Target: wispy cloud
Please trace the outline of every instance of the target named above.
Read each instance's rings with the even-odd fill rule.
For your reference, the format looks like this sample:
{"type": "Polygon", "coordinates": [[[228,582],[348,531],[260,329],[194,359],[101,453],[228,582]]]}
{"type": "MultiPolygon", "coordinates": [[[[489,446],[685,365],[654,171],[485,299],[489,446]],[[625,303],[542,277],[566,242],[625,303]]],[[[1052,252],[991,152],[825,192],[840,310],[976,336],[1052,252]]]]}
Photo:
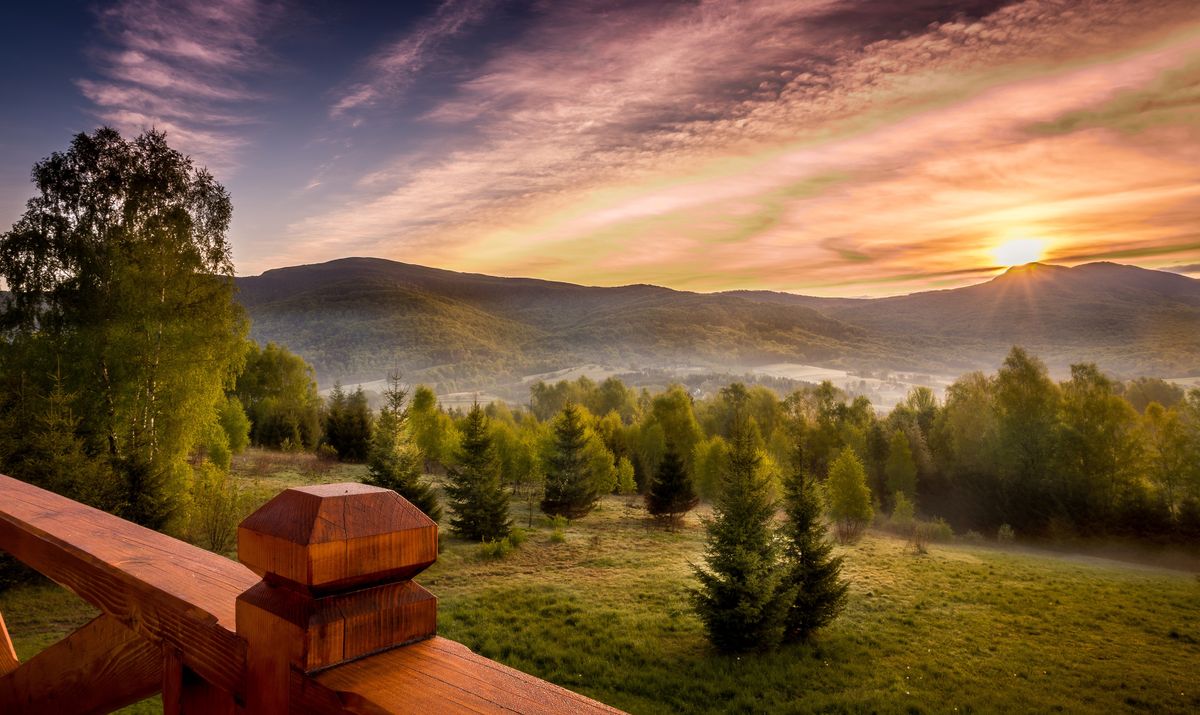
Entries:
{"type": "Polygon", "coordinates": [[[367,78],[341,91],[330,108],[331,117],[340,118],[371,107],[385,100],[394,100],[436,56],[442,45],[485,17],[494,4],[494,0],[445,0],[431,16],[423,20],[401,38],[373,55],[366,63],[367,78]]]}
{"type": "Polygon", "coordinates": [[[265,34],[279,19],[283,10],[278,4],[257,0],[206,1],[126,0],[96,13],[103,42],[91,49],[99,79],[78,79],[77,86],[95,104],[97,117],[130,135],[152,127],[167,131],[173,144],[216,171],[228,172],[237,167],[237,152],[246,145],[245,128],[257,120],[251,107],[263,98],[248,86],[246,78],[267,68],[271,63],[262,41],[265,34]]]}
{"type": "MultiPolygon", "coordinates": [[[[919,275],[962,275],[990,269],[990,246],[1012,234],[1036,233],[1050,238],[1051,258],[1076,255],[1082,242],[1133,253],[1189,245],[1184,234],[1200,220],[1199,141],[1176,142],[1200,51],[1200,9],[1190,0],[1148,3],[1131,0],[1029,0],[1017,3],[872,2],[763,0],[753,3],[714,0],[697,4],[551,4],[517,43],[500,51],[425,117],[427,125],[461,138],[453,149],[415,162],[411,155],[363,178],[347,204],[293,223],[291,247],[307,246],[313,258],[370,253],[461,268],[609,283],[648,281],[702,289],[747,286],[862,290],[919,275]],[[1184,110],[1162,111],[1152,127],[1116,131],[1096,124],[1136,108],[1145,93],[1170,93],[1184,110]]],[[[359,87],[377,93],[348,105],[381,101],[387,82],[359,87]]],[[[398,62],[403,78],[424,65],[398,62]]]]}

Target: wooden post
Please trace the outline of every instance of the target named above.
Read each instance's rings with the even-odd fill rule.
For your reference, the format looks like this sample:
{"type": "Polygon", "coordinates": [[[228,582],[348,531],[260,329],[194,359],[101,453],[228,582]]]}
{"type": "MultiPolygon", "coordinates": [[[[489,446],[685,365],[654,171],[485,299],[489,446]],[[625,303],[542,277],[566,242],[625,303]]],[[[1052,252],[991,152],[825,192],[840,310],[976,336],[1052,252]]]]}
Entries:
{"type": "Polygon", "coordinates": [[[393,491],[357,484],[337,484],[288,489],[243,521],[238,530],[238,559],[264,580],[239,595],[236,605],[237,634],[247,642],[245,709],[247,713],[288,712],[293,701],[293,674],[309,673],[373,653],[433,636],[436,631],[436,597],[410,580],[437,559],[437,524],[393,491]]]}

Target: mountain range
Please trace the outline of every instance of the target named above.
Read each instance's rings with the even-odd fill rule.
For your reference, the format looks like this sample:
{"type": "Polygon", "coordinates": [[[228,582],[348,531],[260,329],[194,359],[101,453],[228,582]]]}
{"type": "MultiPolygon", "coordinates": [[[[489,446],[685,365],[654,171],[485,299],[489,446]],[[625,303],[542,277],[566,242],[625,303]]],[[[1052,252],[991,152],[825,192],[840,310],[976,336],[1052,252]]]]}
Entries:
{"type": "Polygon", "coordinates": [[[1200,374],[1200,281],[1176,274],[1111,263],[1093,263],[1071,267],[1035,263],[1012,269],[989,281],[968,287],[875,299],[822,298],[772,291],[686,292],[650,285],[591,287],[559,282],[455,272],[374,258],[346,258],[320,264],[289,267],[237,279],[239,299],[252,317],[252,338],[284,344],[314,365],[321,383],[370,381],[398,369],[415,380],[473,389],[584,363],[615,365],[627,369],[697,367],[732,372],[762,364],[787,362],[855,370],[896,370],[953,375],[973,369],[994,370],[1012,344],[1026,346],[1060,373],[1072,362],[1088,361],[1121,376],[1200,374]]]}

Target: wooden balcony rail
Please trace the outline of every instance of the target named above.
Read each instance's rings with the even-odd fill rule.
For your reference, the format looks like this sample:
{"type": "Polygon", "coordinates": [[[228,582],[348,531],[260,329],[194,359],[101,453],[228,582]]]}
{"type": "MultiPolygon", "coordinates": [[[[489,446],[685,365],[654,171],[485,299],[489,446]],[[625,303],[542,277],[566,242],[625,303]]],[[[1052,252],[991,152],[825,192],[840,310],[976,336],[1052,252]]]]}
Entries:
{"type": "Polygon", "coordinates": [[[441,713],[445,712],[614,713],[619,711],[480,656],[458,643],[436,636],[436,597],[411,580],[437,558],[437,525],[394,492],[353,483],[287,489],[242,522],[238,531],[239,563],[0,474],[0,547],[94,605],[102,614],[23,664],[18,662],[0,617],[0,713],[104,713],[161,692],[166,713],[441,713]]]}

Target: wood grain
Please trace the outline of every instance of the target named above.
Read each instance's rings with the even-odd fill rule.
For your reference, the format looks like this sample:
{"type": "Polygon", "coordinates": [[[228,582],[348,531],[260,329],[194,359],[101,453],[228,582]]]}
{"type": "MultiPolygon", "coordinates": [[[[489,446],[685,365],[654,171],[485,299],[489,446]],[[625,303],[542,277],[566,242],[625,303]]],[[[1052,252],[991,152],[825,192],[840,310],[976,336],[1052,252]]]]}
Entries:
{"type": "Polygon", "coordinates": [[[331,692],[322,694],[310,692],[304,697],[315,706],[328,707],[334,702],[354,713],[475,712],[479,713],[514,712],[544,715],[559,713],[620,713],[616,709],[478,655],[458,642],[437,637],[349,663],[318,673],[314,680],[331,692]],[[323,695],[327,704],[321,706],[317,695],[323,695]]]}
{"type": "Polygon", "coordinates": [[[240,694],[243,690],[245,643],[235,635],[235,597],[259,581],[251,571],[233,561],[12,478],[0,475],[0,548],[70,590],[156,645],[170,644],[182,653],[186,664],[201,677],[231,693],[240,694]]]}
{"type": "Polygon", "coordinates": [[[15,670],[0,678],[0,713],[51,713],[58,715],[81,713],[105,713],[139,701],[159,691],[162,678],[161,651],[110,616],[101,615],[55,644],[45,649],[15,670]]]}
{"type": "Polygon", "coordinates": [[[0,614],[0,677],[16,669],[19,664],[10,636],[7,630],[2,614],[0,614]]]}

